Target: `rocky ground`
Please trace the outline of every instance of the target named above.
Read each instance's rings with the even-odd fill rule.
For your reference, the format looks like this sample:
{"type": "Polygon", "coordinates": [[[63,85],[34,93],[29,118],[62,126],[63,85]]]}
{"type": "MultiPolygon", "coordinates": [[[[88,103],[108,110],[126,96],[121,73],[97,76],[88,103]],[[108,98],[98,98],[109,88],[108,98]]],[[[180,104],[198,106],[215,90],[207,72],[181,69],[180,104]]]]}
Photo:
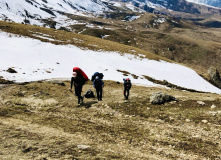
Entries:
{"type": "MultiPolygon", "coordinates": [[[[21,159],[51,160],[56,159],[153,159],[221,159],[221,99],[220,95],[208,93],[199,93],[179,90],[162,87],[132,86],[130,100],[124,100],[122,83],[118,83],[110,81],[105,81],[104,94],[103,102],[95,99],[85,99],[83,104],[78,107],[76,97],[69,91],[70,85],[70,81],[40,81],[29,83],[0,85],[0,159],[16,160],[21,159]],[[159,91],[173,96],[180,100],[170,102],[160,105],[154,105],[150,103],[150,96],[159,91]]],[[[84,93],[93,87],[89,81],[83,88],[84,93]]]]}

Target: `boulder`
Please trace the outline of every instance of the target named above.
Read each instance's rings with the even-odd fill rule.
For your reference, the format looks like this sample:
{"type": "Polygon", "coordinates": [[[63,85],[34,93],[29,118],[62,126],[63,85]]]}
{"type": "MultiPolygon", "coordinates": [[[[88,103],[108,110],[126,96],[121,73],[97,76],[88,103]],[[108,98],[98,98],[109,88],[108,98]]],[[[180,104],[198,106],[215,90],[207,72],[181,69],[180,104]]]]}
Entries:
{"type": "Polygon", "coordinates": [[[12,68],[8,68],[8,70],[6,70],[7,72],[12,73],[17,73],[17,71],[12,68]]]}
{"type": "Polygon", "coordinates": [[[153,104],[163,104],[167,102],[174,101],[179,101],[174,97],[169,95],[161,92],[156,92],[158,93],[154,93],[150,98],[150,103],[153,104]]]}
{"type": "Polygon", "coordinates": [[[221,88],[221,80],[220,75],[218,71],[215,67],[210,67],[208,71],[209,81],[214,85],[219,88],[221,88]]]}

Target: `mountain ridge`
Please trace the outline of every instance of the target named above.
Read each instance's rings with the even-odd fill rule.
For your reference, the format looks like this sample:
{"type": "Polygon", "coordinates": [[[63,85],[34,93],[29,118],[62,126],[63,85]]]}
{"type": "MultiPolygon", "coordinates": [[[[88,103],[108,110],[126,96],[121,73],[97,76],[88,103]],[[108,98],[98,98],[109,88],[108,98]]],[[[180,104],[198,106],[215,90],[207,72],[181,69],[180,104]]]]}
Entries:
{"type": "Polygon", "coordinates": [[[94,17],[99,16],[108,17],[108,14],[115,12],[118,13],[128,12],[132,13],[137,14],[148,12],[160,14],[164,14],[172,16],[177,17],[177,14],[170,11],[185,13],[200,16],[221,16],[221,9],[212,8],[192,3],[182,0],[168,0],[170,1],[156,0],[158,1],[152,0],[147,1],[139,0],[129,0],[125,1],[113,0],[77,0],[79,1],[67,0],[63,1],[59,0],[52,1],[46,0],[42,1],[38,0],[26,0],[17,2],[12,0],[2,0],[0,3],[0,19],[4,21],[13,21],[19,23],[26,23],[44,26],[49,26],[46,22],[50,21],[56,23],[53,27],[55,28],[66,27],[79,22],[70,18],[70,15],[84,16],[86,17],[90,16],[94,17]]]}

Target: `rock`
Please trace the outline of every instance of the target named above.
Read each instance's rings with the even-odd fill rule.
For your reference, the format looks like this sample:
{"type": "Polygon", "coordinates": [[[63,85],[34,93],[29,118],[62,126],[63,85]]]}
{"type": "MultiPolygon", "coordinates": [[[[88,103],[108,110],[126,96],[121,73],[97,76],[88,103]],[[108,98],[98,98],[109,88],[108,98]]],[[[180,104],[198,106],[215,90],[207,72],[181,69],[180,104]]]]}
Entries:
{"type": "Polygon", "coordinates": [[[86,149],[91,147],[88,145],[77,145],[77,148],[82,149],[86,149]]]}
{"type": "Polygon", "coordinates": [[[202,101],[197,101],[197,103],[201,105],[205,105],[206,104],[202,101]]]}
{"type": "Polygon", "coordinates": [[[186,119],[186,122],[190,122],[190,119],[186,119]]]}
{"type": "Polygon", "coordinates": [[[8,70],[6,70],[7,72],[12,73],[17,73],[17,71],[11,68],[8,68],[8,70]]]}
{"type": "Polygon", "coordinates": [[[210,67],[208,71],[209,79],[210,82],[216,86],[216,87],[221,88],[221,80],[220,75],[218,71],[215,67],[210,67]]]}
{"type": "Polygon", "coordinates": [[[150,103],[153,104],[163,104],[167,102],[174,101],[178,101],[175,97],[165,94],[161,92],[156,92],[158,93],[154,93],[150,98],[150,103]]]}
{"type": "Polygon", "coordinates": [[[215,109],[217,107],[213,104],[211,107],[211,109],[215,109]]]}
{"type": "Polygon", "coordinates": [[[209,122],[206,120],[202,120],[202,122],[206,124],[207,123],[209,122]]]}
{"type": "Polygon", "coordinates": [[[175,119],[174,118],[170,116],[169,118],[170,122],[173,122],[175,119]]]}

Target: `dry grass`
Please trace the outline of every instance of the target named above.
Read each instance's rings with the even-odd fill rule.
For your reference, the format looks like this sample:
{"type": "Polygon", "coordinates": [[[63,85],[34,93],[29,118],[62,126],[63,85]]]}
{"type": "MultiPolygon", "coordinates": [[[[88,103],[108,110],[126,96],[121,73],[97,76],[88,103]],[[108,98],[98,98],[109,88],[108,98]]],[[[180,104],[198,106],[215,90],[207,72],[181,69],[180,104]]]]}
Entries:
{"type": "MultiPolygon", "coordinates": [[[[94,99],[85,99],[85,103],[78,107],[76,97],[68,90],[70,82],[66,81],[64,86],[51,82],[34,82],[21,85],[17,84],[8,85],[0,90],[0,132],[1,136],[0,141],[0,158],[13,159],[220,159],[221,144],[220,137],[221,121],[220,106],[221,100],[219,95],[206,93],[196,93],[165,88],[157,88],[138,86],[133,85],[131,91],[130,100],[126,101],[123,98],[123,84],[110,81],[105,81],[104,96],[103,101],[98,102],[94,99]],[[160,91],[174,96],[181,100],[178,102],[173,102],[162,105],[150,105],[149,100],[150,96],[157,91],[160,91]],[[204,101],[204,105],[199,104],[197,101],[204,101]],[[202,120],[207,120],[209,123],[203,123],[202,120]],[[216,108],[210,109],[213,104],[216,108]]],[[[83,89],[84,94],[87,89],[92,89],[92,83],[88,82],[83,89]]]]}

